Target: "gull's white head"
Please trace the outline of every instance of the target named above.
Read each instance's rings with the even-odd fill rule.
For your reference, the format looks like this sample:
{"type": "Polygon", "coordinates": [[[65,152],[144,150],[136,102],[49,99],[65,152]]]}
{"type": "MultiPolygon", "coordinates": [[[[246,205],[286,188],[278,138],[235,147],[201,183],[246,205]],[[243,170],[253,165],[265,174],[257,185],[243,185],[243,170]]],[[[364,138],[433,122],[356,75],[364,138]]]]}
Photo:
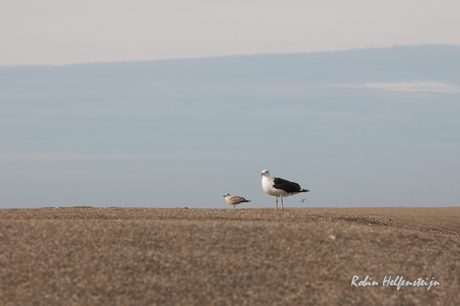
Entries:
{"type": "Polygon", "coordinates": [[[270,177],[270,172],[267,170],[263,170],[261,174],[261,176],[270,177]]]}

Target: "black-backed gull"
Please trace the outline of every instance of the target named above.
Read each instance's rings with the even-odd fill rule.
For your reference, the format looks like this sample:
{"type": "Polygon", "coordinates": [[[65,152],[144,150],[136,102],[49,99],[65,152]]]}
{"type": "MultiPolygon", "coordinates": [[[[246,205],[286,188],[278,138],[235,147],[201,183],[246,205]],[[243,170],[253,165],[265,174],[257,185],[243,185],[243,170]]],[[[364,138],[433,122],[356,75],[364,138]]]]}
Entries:
{"type": "Polygon", "coordinates": [[[283,197],[294,195],[298,193],[304,192],[308,192],[310,190],[302,189],[300,185],[294,182],[292,182],[279,178],[274,178],[270,176],[270,172],[267,170],[263,170],[261,174],[262,178],[262,187],[265,192],[270,195],[276,197],[276,204],[275,209],[279,208],[278,207],[278,197],[282,198],[281,199],[281,209],[283,209],[283,197]]]}

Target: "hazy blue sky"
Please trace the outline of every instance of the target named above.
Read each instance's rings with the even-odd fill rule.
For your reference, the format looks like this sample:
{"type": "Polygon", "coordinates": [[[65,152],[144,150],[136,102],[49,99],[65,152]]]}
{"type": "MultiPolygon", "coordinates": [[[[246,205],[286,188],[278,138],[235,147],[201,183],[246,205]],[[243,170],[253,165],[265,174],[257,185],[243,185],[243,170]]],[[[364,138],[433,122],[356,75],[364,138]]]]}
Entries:
{"type": "Polygon", "coordinates": [[[229,207],[221,195],[227,193],[241,195],[254,201],[243,207],[273,207],[274,199],[262,192],[260,171],[267,168],[274,175],[294,180],[313,192],[285,199],[286,206],[458,206],[460,195],[460,19],[460,2],[452,0],[318,1],[227,1],[67,0],[16,0],[0,2],[0,207],[74,206],[229,207]]]}
{"type": "Polygon", "coordinates": [[[22,66],[0,67],[0,207],[88,206],[195,207],[230,208],[222,196],[226,193],[241,195],[253,201],[241,207],[274,207],[274,199],[262,192],[260,172],[267,168],[273,175],[296,181],[312,192],[287,198],[286,207],[415,206],[451,206],[460,204],[460,47],[440,45],[297,54],[239,56],[115,63],[82,64],[58,66],[22,66]]]}
{"type": "Polygon", "coordinates": [[[436,44],[449,44],[460,45],[460,2],[453,0],[380,0],[376,1],[344,0],[309,1],[295,0],[274,1],[266,0],[249,1],[245,0],[222,1],[200,0],[191,1],[147,0],[68,0],[64,1],[50,0],[2,0],[0,4],[0,65],[47,64],[66,64],[70,63],[148,60],[242,54],[324,51],[399,45],[436,44]]]}

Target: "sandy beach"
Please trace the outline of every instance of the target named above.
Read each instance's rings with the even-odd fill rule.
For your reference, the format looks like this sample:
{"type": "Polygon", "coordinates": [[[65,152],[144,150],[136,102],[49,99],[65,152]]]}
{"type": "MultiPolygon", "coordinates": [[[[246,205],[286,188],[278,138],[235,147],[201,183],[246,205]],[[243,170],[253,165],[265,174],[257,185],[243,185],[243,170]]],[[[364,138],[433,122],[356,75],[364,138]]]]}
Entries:
{"type": "Polygon", "coordinates": [[[263,209],[110,208],[74,207],[70,208],[0,209],[0,305],[460,305],[460,207],[429,208],[288,208],[283,210],[263,209]]]}

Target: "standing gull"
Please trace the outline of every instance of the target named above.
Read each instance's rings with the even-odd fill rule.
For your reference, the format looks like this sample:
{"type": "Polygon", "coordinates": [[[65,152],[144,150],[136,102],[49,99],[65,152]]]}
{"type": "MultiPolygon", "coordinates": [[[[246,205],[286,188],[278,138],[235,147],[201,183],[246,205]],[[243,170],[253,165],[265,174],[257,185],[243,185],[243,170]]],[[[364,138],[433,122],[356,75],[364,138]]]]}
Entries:
{"type": "Polygon", "coordinates": [[[227,193],[222,197],[225,197],[227,202],[232,205],[235,210],[235,205],[245,202],[251,202],[250,200],[246,200],[245,198],[238,196],[233,196],[227,193]]]}
{"type": "Polygon", "coordinates": [[[270,195],[276,197],[276,204],[275,209],[279,208],[278,207],[278,197],[282,198],[281,199],[281,209],[283,209],[283,198],[288,196],[303,192],[308,192],[310,190],[302,189],[298,183],[292,182],[279,178],[274,178],[270,176],[270,172],[267,170],[263,170],[261,174],[262,178],[262,187],[265,192],[270,195]]]}

